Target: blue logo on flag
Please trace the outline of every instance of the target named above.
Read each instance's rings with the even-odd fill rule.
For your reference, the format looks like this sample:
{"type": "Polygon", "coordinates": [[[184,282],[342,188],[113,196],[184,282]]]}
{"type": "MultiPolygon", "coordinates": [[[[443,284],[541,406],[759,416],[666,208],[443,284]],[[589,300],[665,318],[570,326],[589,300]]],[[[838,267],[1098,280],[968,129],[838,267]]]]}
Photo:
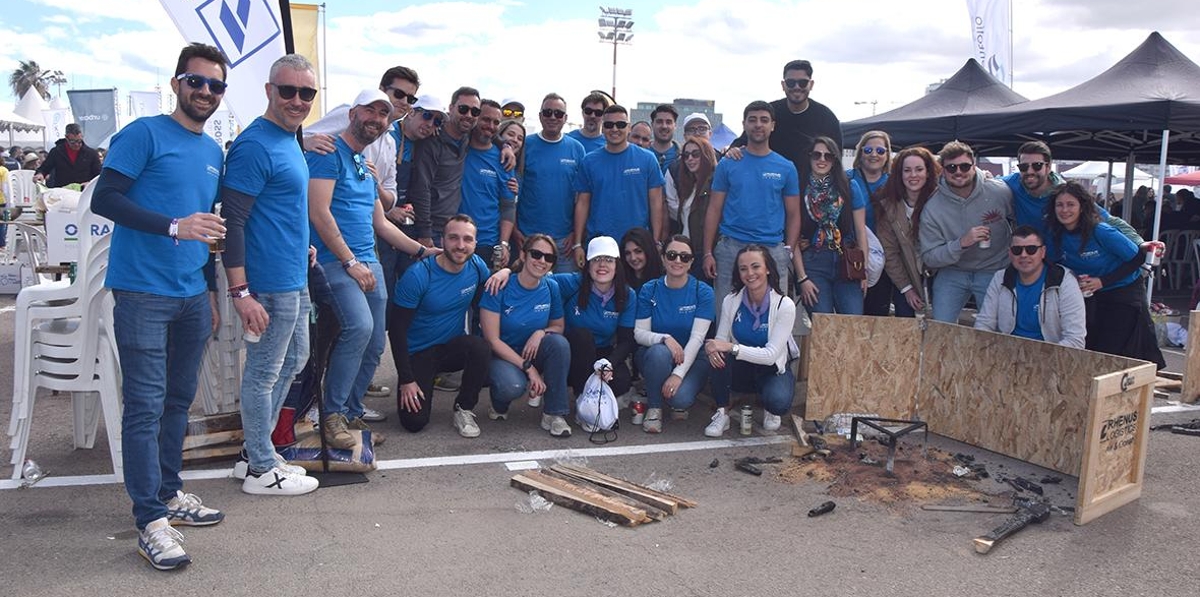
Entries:
{"type": "Polygon", "coordinates": [[[252,56],[282,34],[280,24],[268,0],[210,0],[196,7],[197,14],[215,45],[224,52],[230,62],[230,68],[235,68],[239,64],[252,56]]]}

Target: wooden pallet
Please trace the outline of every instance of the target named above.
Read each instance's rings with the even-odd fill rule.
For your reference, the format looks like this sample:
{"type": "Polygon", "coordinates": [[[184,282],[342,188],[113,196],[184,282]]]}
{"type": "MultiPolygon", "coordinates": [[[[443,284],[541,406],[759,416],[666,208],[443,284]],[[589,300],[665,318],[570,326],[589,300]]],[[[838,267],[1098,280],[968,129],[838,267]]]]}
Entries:
{"type": "Polygon", "coordinates": [[[595,516],[600,519],[631,527],[661,520],[677,513],[680,508],[693,508],[697,506],[696,502],[676,495],[656,490],[598,472],[586,467],[566,464],[556,464],[549,468],[522,472],[512,477],[510,485],[524,491],[537,491],[546,499],[559,505],[595,516]]]}

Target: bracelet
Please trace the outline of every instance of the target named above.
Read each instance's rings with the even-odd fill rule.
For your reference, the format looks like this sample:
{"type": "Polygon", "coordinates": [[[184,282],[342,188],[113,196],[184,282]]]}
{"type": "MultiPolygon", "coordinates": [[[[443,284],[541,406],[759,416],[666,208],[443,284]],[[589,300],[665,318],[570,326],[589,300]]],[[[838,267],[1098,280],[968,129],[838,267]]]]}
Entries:
{"type": "Polygon", "coordinates": [[[705,258],[714,257],[713,253],[705,253],[703,257],[705,258]]]}
{"type": "Polygon", "coordinates": [[[504,240],[500,241],[500,245],[504,247],[505,248],[509,248],[510,246],[509,242],[507,241],[502,241],[504,240]]]}
{"type": "Polygon", "coordinates": [[[427,249],[424,245],[420,245],[419,249],[415,255],[416,258],[420,259],[426,253],[426,249],[427,249]]]}
{"type": "Polygon", "coordinates": [[[230,288],[229,295],[232,299],[240,299],[254,296],[252,292],[249,290],[248,285],[240,285],[242,286],[230,288]]]}
{"type": "Polygon", "coordinates": [[[179,245],[178,236],[179,219],[172,219],[169,225],[168,234],[174,241],[175,245],[179,245]]]}
{"type": "Polygon", "coordinates": [[[810,281],[810,277],[806,275],[798,280],[797,279],[796,285],[798,286],[802,284],[807,281],[810,281]]]}
{"type": "Polygon", "coordinates": [[[527,373],[529,369],[533,367],[533,365],[532,361],[528,360],[524,360],[522,366],[522,371],[527,373]]]}
{"type": "Polygon", "coordinates": [[[580,243],[576,243],[572,246],[572,250],[575,250],[582,249],[582,244],[580,243]]]}
{"type": "Polygon", "coordinates": [[[359,261],[356,257],[352,257],[343,263],[344,269],[348,270],[357,265],[359,265],[359,261]]]}

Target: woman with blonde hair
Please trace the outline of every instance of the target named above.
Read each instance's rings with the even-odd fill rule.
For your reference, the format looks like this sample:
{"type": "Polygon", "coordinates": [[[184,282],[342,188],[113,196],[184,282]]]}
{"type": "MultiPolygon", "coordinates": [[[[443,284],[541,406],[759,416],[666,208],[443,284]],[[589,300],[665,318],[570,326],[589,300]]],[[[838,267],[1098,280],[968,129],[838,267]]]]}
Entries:
{"type": "MultiPolygon", "coordinates": [[[[877,219],[871,200],[887,183],[892,164],[890,137],[886,132],[874,130],[864,133],[856,145],[852,168],[846,171],[854,201],[866,204],[866,227],[878,236],[877,219]]],[[[868,289],[864,298],[863,314],[868,315],[887,316],[890,311],[889,306],[892,301],[894,286],[886,271],[880,277],[876,284],[868,289]]]]}

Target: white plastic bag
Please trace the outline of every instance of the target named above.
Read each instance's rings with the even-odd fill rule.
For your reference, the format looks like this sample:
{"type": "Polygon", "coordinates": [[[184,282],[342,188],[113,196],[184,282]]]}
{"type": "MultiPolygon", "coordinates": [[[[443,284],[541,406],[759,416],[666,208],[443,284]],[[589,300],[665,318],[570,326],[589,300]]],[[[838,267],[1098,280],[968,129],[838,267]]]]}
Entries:
{"type": "Polygon", "coordinates": [[[875,234],[870,228],[866,228],[866,232],[868,243],[868,249],[866,257],[867,277],[868,287],[872,287],[877,283],[881,276],[884,268],[885,256],[884,251],[880,242],[875,234]]]}
{"type": "Polygon", "coordinates": [[[612,365],[607,359],[600,359],[594,362],[594,372],[585,383],[583,391],[578,397],[576,405],[576,417],[578,422],[583,430],[590,433],[613,430],[618,419],[619,406],[615,396],[608,383],[604,379],[606,375],[611,379],[612,365]]]}

